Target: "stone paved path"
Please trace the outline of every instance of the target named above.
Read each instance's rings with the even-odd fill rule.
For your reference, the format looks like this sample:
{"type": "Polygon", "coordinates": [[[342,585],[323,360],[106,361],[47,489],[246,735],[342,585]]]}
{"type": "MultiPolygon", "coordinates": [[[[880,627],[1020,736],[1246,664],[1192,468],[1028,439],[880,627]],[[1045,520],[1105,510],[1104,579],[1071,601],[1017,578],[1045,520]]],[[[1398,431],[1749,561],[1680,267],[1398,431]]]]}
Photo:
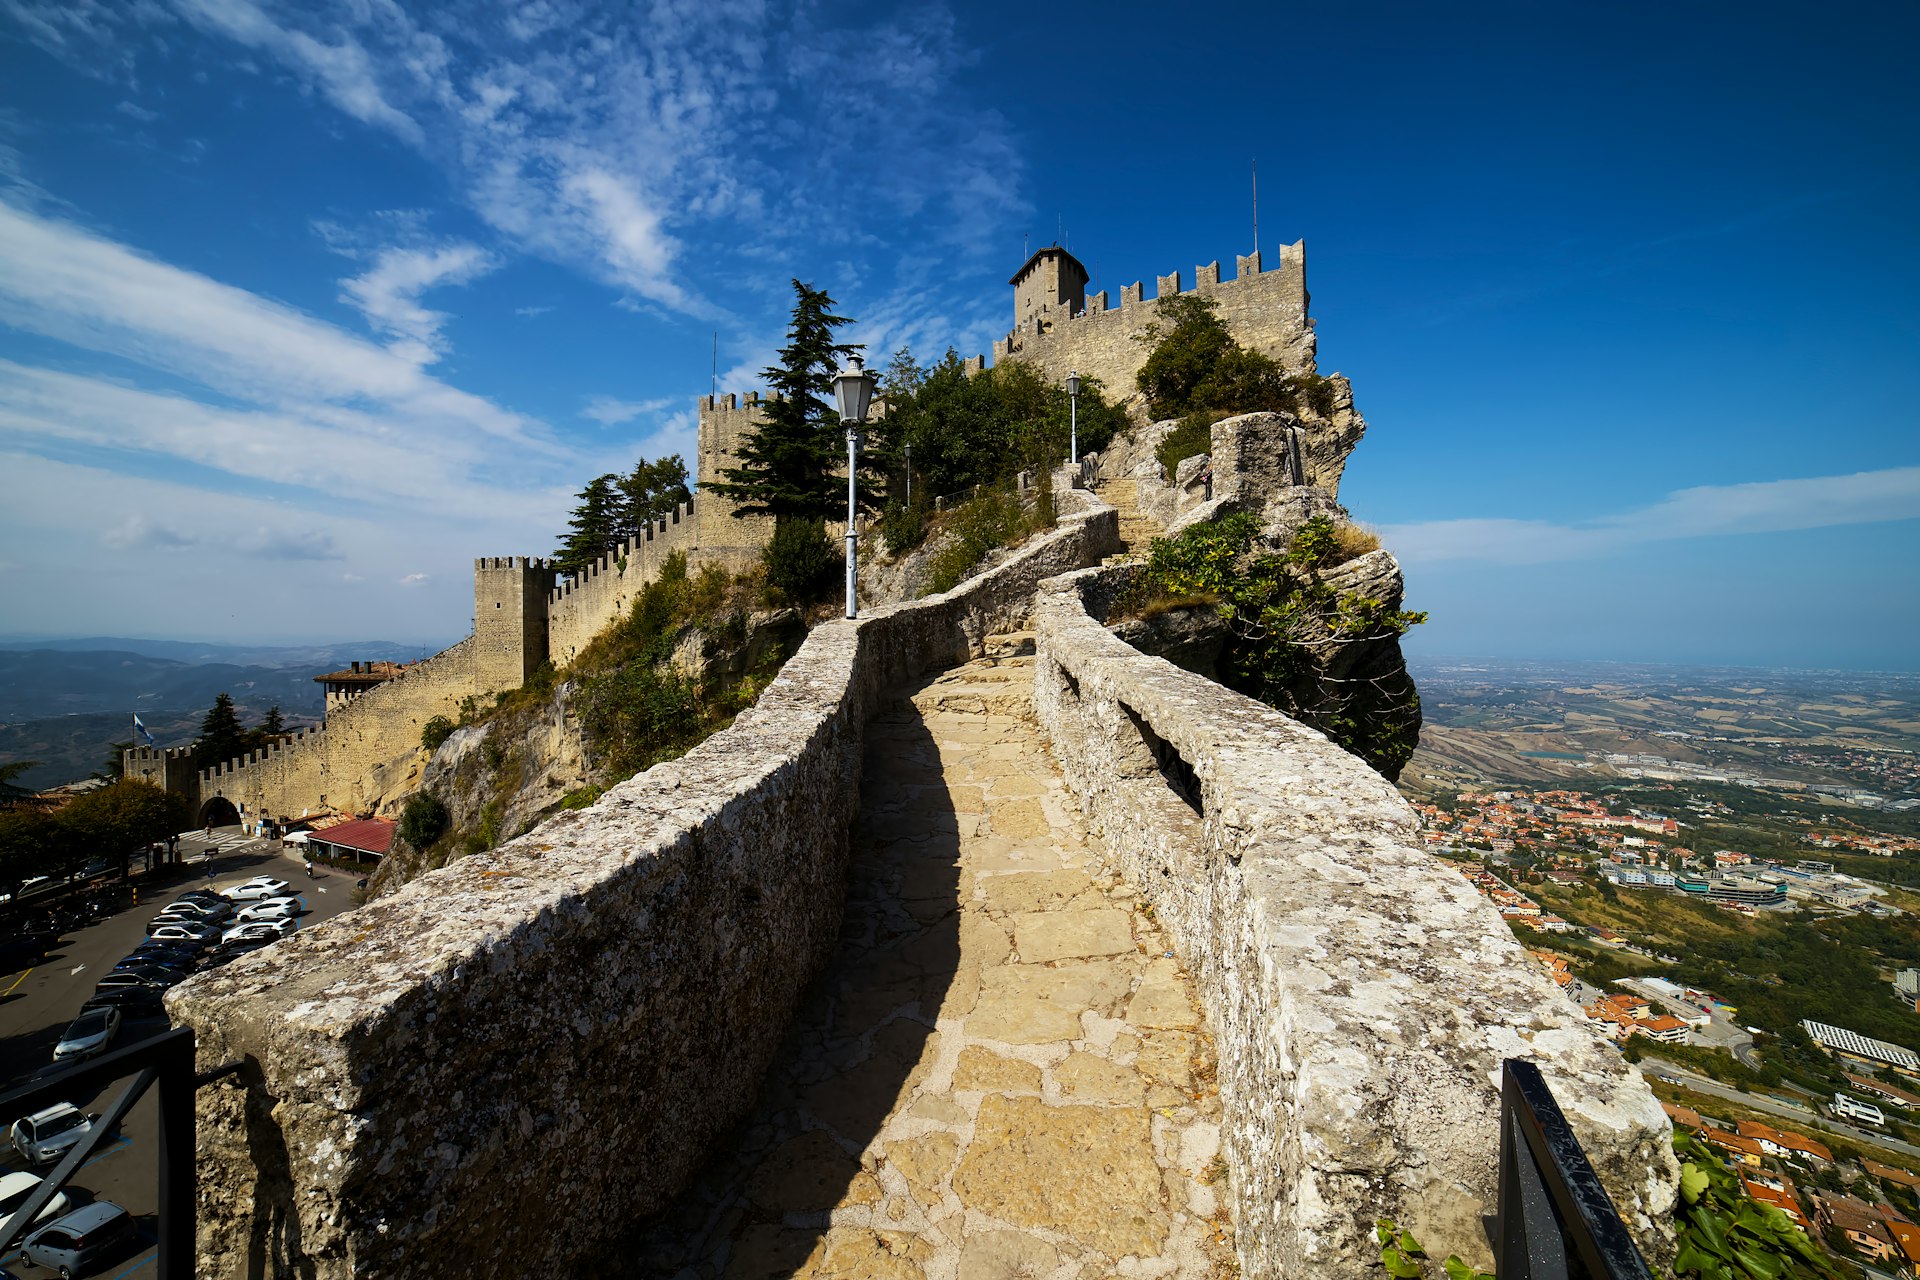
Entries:
{"type": "Polygon", "coordinates": [[[983,1280],[1007,1278],[1196,1277],[1233,1274],[1231,1230],[1223,1204],[1213,1052],[1179,961],[1130,888],[1095,876],[1076,811],[1030,720],[1031,658],[1003,656],[947,672],[871,725],[844,941],[729,1157],[703,1177],[628,1259],[635,1275],[759,1279],[779,1276],[983,1280]]]}
{"type": "Polygon", "coordinates": [[[1109,563],[1116,559],[1141,557],[1146,554],[1152,539],[1165,533],[1162,525],[1139,509],[1137,494],[1138,481],[1133,478],[1117,478],[1099,481],[1095,488],[1101,498],[1116,508],[1119,518],[1119,533],[1123,548],[1119,556],[1109,558],[1109,563]]]}

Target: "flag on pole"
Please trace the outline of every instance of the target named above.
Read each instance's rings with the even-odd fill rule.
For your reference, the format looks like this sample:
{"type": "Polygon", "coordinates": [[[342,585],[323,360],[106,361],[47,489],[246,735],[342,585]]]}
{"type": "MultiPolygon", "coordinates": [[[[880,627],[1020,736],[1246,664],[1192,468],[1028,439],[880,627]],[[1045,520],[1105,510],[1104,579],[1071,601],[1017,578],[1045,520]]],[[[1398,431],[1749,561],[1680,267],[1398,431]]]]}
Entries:
{"type": "Polygon", "coordinates": [[[133,727],[136,734],[145,741],[146,745],[150,748],[157,746],[156,740],[144,725],[136,713],[133,717],[133,727]]]}

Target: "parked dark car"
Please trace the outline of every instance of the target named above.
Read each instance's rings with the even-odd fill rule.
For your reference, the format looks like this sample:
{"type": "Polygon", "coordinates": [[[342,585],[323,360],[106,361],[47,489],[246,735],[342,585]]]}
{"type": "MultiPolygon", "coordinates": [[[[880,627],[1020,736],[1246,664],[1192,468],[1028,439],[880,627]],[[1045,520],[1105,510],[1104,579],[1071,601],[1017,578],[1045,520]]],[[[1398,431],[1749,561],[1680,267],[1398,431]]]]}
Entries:
{"type": "Polygon", "coordinates": [[[38,964],[56,940],[40,933],[27,933],[0,939],[0,973],[9,973],[38,964]]]}
{"type": "Polygon", "coordinates": [[[137,966],[129,969],[117,969],[101,978],[96,984],[96,994],[118,988],[142,986],[158,989],[170,987],[183,980],[185,975],[179,972],[150,966],[137,966]]]}
{"type": "Polygon", "coordinates": [[[245,954],[265,948],[278,940],[273,938],[256,938],[224,942],[210,952],[207,959],[209,965],[223,964],[245,954]]]}
{"type": "Polygon", "coordinates": [[[111,988],[98,992],[86,1001],[82,1009],[110,1007],[119,1009],[126,1018],[150,1017],[164,1014],[164,988],[141,984],[111,988]]]}
{"type": "Polygon", "coordinates": [[[171,955],[151,953],[136,953],[118,962],[110,972],[123,972],[131,970],[163,972],[182,979],[190,975],[196,966],[196,960],[171,955]]]}

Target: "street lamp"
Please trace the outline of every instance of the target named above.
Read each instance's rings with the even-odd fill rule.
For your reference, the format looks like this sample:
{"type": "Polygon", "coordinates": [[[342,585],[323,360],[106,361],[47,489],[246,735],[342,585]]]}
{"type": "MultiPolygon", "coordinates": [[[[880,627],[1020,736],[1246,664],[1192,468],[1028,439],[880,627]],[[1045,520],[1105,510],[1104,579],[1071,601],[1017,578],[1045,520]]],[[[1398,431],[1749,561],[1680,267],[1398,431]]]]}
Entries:
{"type": "Polygon", "coordinates": [[[833,381],[838,410],[846,430],[848,482],[848,498],[846,532],[846,618],[857,618],[856,577],[857,530],[857,451],[859,430],[864,424],[876,381],[873,375],[865,370],[858,354],[854,354],[833,381]]]}
{"type": "Polygon", "coordinates": [[[1081,380],[1076,370],[1071,370],[1065,383],[1070,399],[1070,414],[1071,432],[1069,465],[1078,465],[1077,437],[1077,397],[1081,388],[1081,380]]]}

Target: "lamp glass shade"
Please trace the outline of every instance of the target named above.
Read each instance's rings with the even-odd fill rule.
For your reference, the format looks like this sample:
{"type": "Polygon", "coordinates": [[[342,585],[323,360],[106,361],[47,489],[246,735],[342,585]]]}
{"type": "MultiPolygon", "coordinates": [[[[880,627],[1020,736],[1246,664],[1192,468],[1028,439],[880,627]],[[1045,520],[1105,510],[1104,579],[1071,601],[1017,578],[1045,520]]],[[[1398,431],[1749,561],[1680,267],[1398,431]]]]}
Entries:
{"type": "Polygon", "coordinates": [[[844,422],[864,422],[874,392],[876,381],[873,375],[865,370],[859,355],[850,356],[848,363],[834,379],[834,389],[839,413],[844,422]]]}
{"type": "Polygon", "coordinates": [[[1066,380],[1066,389],[1071,397],[1077,397],[1081,388],[1081,380],[1076,371],[1071,371],[1066,380]]]}

